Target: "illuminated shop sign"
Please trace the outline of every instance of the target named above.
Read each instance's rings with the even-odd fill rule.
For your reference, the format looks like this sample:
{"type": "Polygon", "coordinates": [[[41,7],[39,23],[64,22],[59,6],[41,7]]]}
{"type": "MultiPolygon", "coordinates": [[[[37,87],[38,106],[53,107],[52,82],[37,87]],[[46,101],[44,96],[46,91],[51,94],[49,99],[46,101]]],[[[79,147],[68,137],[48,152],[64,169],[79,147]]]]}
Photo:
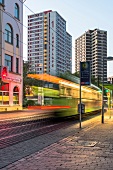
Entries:
{"type": "Polygon", "coordinates": [[[10,77],[8,73],[9,73],[8,70],[9,69],[5,66],[3,66],[1,70],[1,73],[2,81],[7,80],[5,81],[10,81],[20,83],[21,81],[21,79],[19,78],[10,77]]]}
{"type": "Polygon", "coordinates": [[[9,77],[5,77],[4,80],[7,80],[20,83],[21,81],[21,79],[17,78],[9,77]]]}
{"type": "Polygon", "coordinates": [[[1,75],[2,79],[6,78],[8,75],[8,70],[6,66],[2,67],[1,75]]]}

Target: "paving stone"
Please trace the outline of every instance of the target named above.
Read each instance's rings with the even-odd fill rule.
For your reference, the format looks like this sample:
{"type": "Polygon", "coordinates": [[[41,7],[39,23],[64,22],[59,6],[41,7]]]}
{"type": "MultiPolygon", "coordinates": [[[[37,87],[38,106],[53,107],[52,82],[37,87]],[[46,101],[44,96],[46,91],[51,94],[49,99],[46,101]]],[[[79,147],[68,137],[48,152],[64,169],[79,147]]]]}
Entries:
{"type": "Polygon", "coordinates": [[[2,160],[0,156],[0,159],[4,162],[0,165],[2,170],[8,170],[6,169],[13,170],[50,170],[86,170],[113,170],[113,116],[113,112],[111,119],[107,118],[109,113],[105,113],[105,123],[102,125],[100,121],[102,116],[98,116],[86,121],[82,122],[82,129],[78,129],[79,125],[76,124],[67,128],[58,130],[41,136],[30,140],[0,151],[0,154],[4,153],[2,160]],[[12,154],[15,155],[16,159],[12,156],[13,157],[8,163],[8,157],[12,154]],[[11,151],[15,148],[18,150],[16,151],[11,151]],[[6,151],[9,153],[5,156],[6,151]],[[17,154],[17,151],[20,152],[17,154]],[[3,168],[1,167],[6,166],[3,168]],[[28,150],[29,147],[29,152],[28,150]]]}

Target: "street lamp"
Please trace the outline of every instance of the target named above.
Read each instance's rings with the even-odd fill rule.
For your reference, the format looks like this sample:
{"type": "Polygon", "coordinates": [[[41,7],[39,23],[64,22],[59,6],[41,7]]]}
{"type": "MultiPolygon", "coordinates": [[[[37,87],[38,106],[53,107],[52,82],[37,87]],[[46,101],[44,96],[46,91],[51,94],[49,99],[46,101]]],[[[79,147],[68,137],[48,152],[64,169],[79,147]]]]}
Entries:
{"type": "MultiPolygon", "coordinates": [[[[102,123],[104,123],[104,56],[103,58],[103,64],[102,77],[102,123]]],[[[112,56],[108,56],[107,59],[107,61],[112,61],[113,59],[113,57],[112,56]]]]}
{"type": "MultiPolygon", "coordinates": [[[[110,98],[111,107],[112,109],[112,100],[113,90],[110,90],[110,92],[111,100],[110,98]]],[[[108,58],[107,56],[107,60],[108,62],[113,61],[113,56],[109,56],[108,58]]],[[[111,81],[112,82],[113,84],[113,81],[111,81]]],[[[112,71],[112,73],[113,73],[113,72],[112,71]]],[[[112,79],[112,76],[111,77],[112,79]]]]}
{"type": "Polygon", "coordinates": [[[103,64],[102,77],[102,117],[101,118],[103,119],[101,120],[103,124],[104,122],[104,56],[103,59],[103,64]]]}

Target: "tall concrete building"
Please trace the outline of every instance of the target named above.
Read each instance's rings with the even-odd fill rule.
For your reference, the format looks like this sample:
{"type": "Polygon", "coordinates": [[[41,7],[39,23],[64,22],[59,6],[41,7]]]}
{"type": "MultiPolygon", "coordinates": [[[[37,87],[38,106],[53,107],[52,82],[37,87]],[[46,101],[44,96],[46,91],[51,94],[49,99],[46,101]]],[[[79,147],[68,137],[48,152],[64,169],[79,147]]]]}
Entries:
{"type": "Polygon", "coordinates": [[[80,61],[91,61],[91,75],[95,77],[95,78],[99,78],[102,81],[104,77],[104,82],[107,82],[107,31],[96,29],[93,30],[89,30],[87,31],[82,35],[75,40],[75,72],[78,72],[80,69],[80,61]]]}
{"type": "Polygon", "coordinates": [[[0,0],[0,69],[0,97],[0,109],[5,111],[10,110],[22,110],[23,90],[23,43],[22,45],[23,39],[23,25],[22,27],[23,21],[23,4],[21,1],[17,0],[0,0]]]}
{"type": "Polygon", "coordinates": [[[52,75],[56,75],[60,73],[64,73],[64,72],[68,71],[72,72],[72,36],[68,33],[66,31],[66,22],[56,11],[48,10],[50,11],[46,11],[33,15],[29,15],[28,18],[28,54],[29,70],[30,72],[34,72],[38,74],[47,73],[52,75]]]}

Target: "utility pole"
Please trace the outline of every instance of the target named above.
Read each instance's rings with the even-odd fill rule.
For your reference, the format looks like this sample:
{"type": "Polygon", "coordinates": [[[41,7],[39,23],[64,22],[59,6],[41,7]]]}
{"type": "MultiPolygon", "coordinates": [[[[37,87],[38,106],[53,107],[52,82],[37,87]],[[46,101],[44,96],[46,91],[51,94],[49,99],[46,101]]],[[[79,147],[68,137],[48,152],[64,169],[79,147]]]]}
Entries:
{"type": "Polygon", "coordinates": [[[104,56],[103,59],[103,64],[102,77],[102,120],[101,120],[103,124],[104,122],[104,56]]]}
{"type": "Polygon", "coordinates": [[[79,108],[80,106],[79,115],[79,122],[80,124],[79,125],[81,129],[81,116],[82,112],[81,103],[81,73],[80,75],[80,104],[79,108]]]}

